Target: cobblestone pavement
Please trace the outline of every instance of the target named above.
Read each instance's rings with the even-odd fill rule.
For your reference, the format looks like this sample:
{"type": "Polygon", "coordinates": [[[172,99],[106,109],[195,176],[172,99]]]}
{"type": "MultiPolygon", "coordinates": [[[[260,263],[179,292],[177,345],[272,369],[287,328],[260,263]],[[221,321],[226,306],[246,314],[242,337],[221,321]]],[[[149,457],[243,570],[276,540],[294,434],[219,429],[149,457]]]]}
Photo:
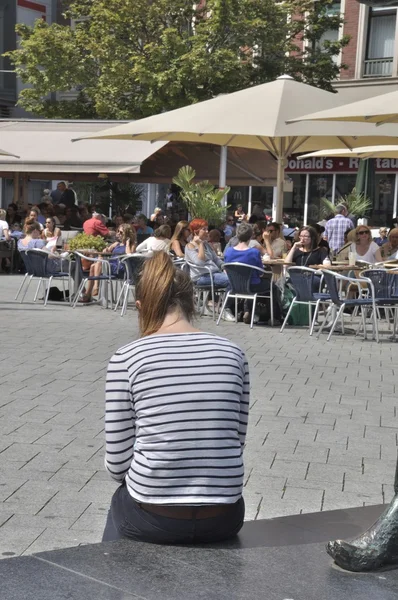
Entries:
{"type": "MultiPolygon", "coordinates": [[[[123,319],[112,311],[95,306],[80,306],[73,310],[67,306],[33,304],[31,292],[24,304],[15,303],[13,299],[21,278],[2,276],[0,280],[0,557],[4,557],[100,541],[111,496],[116,487],[103,468],[103,425],[104,379],[107,362],[115,350],[137,336],[137,314],[130,310],[123,319]]],[[[350,336],[335,336],[330,342],[309,338],[307,330],[287,328],[282,335],[277,329],[223,323],[218,329],[208,317],[200,321],[201,328],[229,337],[245,349],[250,362],[252,386],[250,425],[245,453],[246,475],[244,490],[248,520],[389,502],[392,496],[397,444],[398,421],[395,377],[398,371],[397,348],[384,334],[381,345],[350,336]]]]}

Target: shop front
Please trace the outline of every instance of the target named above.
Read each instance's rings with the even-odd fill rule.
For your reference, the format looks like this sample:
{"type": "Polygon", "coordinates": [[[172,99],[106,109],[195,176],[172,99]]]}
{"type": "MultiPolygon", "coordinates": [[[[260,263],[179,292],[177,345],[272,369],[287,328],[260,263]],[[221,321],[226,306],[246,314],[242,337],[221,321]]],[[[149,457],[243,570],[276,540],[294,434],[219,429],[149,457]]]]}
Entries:
{"type": "MultiPolygon", "coordinates": [[[[302,160],[291,158],[288,162],[286,172],[293,184],[291,192],[285,193],[284,210],[287,221],[296,220],[305,224],[312,224],[323,220],[326,216],[322,199],[326,198],[336,204],[352,191],[355,186],[359,163],[359,158],[313,158],[302,160]]],[[[375,183],[374,190],[370,195],[372,202],[372,208],[368,215],[368,223],[374,227],[389,226],[397,216],[398,196],[398,159],[386,159],[375,159],[375,183]]]]}

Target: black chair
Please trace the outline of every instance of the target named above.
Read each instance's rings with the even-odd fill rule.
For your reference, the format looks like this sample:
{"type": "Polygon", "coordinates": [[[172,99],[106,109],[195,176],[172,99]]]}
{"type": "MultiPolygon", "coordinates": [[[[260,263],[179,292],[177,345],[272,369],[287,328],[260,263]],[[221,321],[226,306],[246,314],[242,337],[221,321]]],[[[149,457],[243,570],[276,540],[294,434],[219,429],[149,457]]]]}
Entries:
{"type": "Polygon", "coordinates": [[[132,254],[122,258],[121,262],[125,267],[125,279],[123,283],[122,288],[116,302],[115,312],[119,306],[120,302],[123,296],[121,315],[122,318],[126,312],[129,293],[130,289],[135,295],[135,287],[139,276],[147,257],[140,254],[132,254]]]}
{"type": "Polygon", "coordinates": [[[237,307],[238,299],[249,299],[253,300],[250,328],[253,327],[254,318],[257,300],[259,298],[266,298],[270,300],[271,325],[273,326],[274,322],[273,299],[272,273],[255,266],[248,265],[243,263],[225,263],[223,267],[228,276],[230,282],[231,288],[226,294],[219,317],[217,321],[217,325],[219,324],[228,299],[235,298],[235,318],[237,322],[237,307]],[[268,294],[261,292],[259,293],[251,291],[251,281],[253,273],[264,276],[270,281],[270,291],[268,294]]]}
{"type": "Polygon", "coordinates": [[[47,305],[50,288],[53,280],[60,279],[62,283],[64,300],[65,302],[67,300],[65,286],[65,277],[69,282],[70,275],[70,271],[62,271],[63,263],[63,259],[40,249],[31,249],[26,251],[28,260],[32,274],[31,278],[37,278],[39,281],[34,298],[34,302],[36,302],[39,290],[42,284],[44,287],[44,306],[47,305]],[[49,268],[49,261],[54,259],[61,261],[61,270],[58,272],[52,272],[49,268]],[[47,288],[44,282],[47,281],[47,288]]]}
{"type": "Polygon", "coordinates": [[[295,305],[308,305],[309,321],[310,326],[309,335],[312,336],[316,320],[321,303],[331,303],[331,295],[326,293],[321,293],[323,276],[319,271],[308,267],[290,267],[288,270],[290,281],[296,295],[293,300],[289,308],[280,330],[281,334],[282,333],[288,321],[290,315],[295,305]],[[315,306],[314,314],[312,316],[312,306],[315,306]]]}

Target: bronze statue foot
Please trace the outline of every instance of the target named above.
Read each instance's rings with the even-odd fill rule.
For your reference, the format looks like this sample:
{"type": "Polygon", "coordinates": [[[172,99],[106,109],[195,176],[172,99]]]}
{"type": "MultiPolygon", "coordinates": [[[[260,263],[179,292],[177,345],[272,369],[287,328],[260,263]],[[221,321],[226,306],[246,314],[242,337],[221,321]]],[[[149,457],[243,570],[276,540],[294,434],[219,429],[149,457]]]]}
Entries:
{"type": "Polygon", "coordinates": [[[398,565],[398,495],[396,495],[392,502],[371,528],[350,542],[340,540],[329,542],[326,548],[329,555],[333,557],[337,565],[344,569],[356,572],[371,571],[379,569],[386,566],[398,565]]]}

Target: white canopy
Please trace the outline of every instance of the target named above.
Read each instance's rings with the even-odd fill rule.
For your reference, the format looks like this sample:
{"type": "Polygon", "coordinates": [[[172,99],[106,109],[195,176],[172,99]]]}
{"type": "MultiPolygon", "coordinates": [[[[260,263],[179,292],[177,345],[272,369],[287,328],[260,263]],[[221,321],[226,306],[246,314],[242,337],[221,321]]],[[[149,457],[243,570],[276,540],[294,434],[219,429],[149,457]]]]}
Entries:
{"type": "Polygon", "coordinates": [[[298,157],[299,160],[308,158],[319,157],[347,157],[367,159],[368,158],[398,158],[398,145],[385,145],[381,146],[369,146],[359,147],[352,150],[332,149],[319,151],[302,155],[298,157]]]}
{"type": "Polygon", "coordinates": [[[109,140],[100,143],[95,140],[88,141],[84,144],[73,144],[71,139],[77,137],[93,134],[113,125],[120,125],[120,121],[116,122],[108,121],[69,121],[47,120],[20,120],[16,121],[0,120],[0,136],[1,142],[13,155],[0,155],[0,172],[91,173],[126,174],[139,173],[142,162],[167,144],[167,142],[135,142],[127,144],[119,140],[109,140]],[[15,160],[15,156],[20,156],[20,160],[15,160]]]}

